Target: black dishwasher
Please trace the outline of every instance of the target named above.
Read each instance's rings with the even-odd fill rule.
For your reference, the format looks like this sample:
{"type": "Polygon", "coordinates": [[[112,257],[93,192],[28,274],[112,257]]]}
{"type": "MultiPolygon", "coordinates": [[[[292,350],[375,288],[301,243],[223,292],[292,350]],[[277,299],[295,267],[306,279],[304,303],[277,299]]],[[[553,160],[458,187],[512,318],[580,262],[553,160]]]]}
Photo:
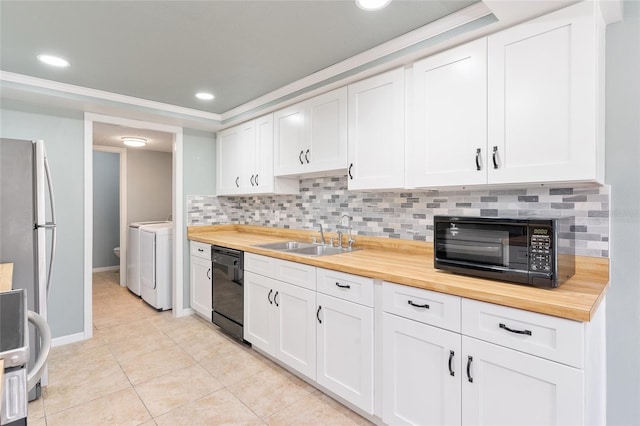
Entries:
{"type": "Polygon", "coordinates": [[[212,322],[232,336],[242,341],[243,335],[244,297],[243,268],[243,252],[218,246],[212,246],[212,268],[213,272],[212,285],[212,322]]]}

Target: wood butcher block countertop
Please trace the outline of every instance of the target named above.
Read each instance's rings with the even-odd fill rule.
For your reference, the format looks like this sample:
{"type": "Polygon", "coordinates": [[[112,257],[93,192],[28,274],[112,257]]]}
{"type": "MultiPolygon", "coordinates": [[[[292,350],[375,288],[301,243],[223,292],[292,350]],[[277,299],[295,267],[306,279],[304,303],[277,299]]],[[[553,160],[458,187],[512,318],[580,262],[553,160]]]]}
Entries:
{"type": "MultiPolygon", "coordinates": [[[[316,231],[303,231],[245,225],[214,225],[210,226],[193,226],[188,228],[188,238],[194,241],[231,248],[253,253],[368,277],[497,304],[578,321],[591,321],[609,286],[609,260],[604,258],[576,257],[576,275],[556,289],[540,288],[464,276],[434,269],[432,244],[427,243],[377,237],[355,236],[355,247],[361,250],[334,255],[312,257],[255,247],[255,245],[282,241],[311,241],[312,237],[320,234],[316,231]]],[[[324,233],[327,239],[336,233],[324,233]]]]}

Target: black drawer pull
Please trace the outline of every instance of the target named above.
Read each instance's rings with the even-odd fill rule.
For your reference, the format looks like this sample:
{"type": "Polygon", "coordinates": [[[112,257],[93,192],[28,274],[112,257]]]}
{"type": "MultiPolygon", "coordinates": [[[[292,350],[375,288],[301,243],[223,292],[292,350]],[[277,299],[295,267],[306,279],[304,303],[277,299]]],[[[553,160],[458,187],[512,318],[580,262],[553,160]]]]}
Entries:
{"type": "Polygon", "coordinates": [[[199,248],[197,249],[199,253],[200,252],[203,253],[205,251],[203,249],[199,248]]]}
{"type": "Polygon", "coordinates": [[[420,308],[428,309],[430,308],[428,304],[424,304],[422,305],[416,304],[411,300],[409,300],[408,303],[409,305],[420,308]]]}
{"type": "Polygon", "coordinates": [[[209,268],[207,272],[207,277],[210,281],[211,279],[211,274],[210,276],[211,270],[211,268],[209,268]]]}
{"type": "Polygon", "coordinates": [[[338,282],[336,282],[335,285],[340,288],[350,289],[350,285],[346,284],[346,285],[341,284],[338,282]]]}
{"type": "Polygon", "coordinates": [[[448,361],[448,365],[449,371],[451,376],[455,376],[455,374],[453,370],[452,369],[452,361],[455,354],[454,351],[450,350],[449,360],[448,361]]]}
{"type": "Polygon", "coordinates": [[[471,383],[473,383],[473,379],[470,374],[470,369],[473,358],[472,356],[468,356],[467,368],[466,368],[468,380],[471,383]]]}
{"type": "Polygon", "coordinates": [[[273,302],[271,298],[271,295],[273,291],[274,290],[270,289],[268,296],[269,303],[272,304],[273,304],[273,302]]]}
{"type": "Polygon", "coordinates": [[[518,334],[522,334],[531,336],[532,334],[533,333],[529,330],[515,330],[508,327],[505,324],[501,323],[499,325],[500,328],[513,333],[518,334]]]}
{"type": "Polygon", "coordinates": [[[321,306],[319,304],[316,314],[316,316],[319,323],[322,324],[322,322],[319,316],[320,310],[321,310],[321,306]]]}

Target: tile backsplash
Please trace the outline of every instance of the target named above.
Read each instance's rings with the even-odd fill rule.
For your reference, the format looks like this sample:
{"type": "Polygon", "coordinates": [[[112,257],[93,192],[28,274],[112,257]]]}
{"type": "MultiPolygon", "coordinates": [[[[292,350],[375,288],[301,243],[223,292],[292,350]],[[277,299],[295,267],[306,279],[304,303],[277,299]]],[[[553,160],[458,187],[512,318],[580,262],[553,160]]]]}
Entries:
{"type": "Polygon", "coordinates": [[[575,235],[576,254],[584,256],[608,257],[609,237],[609,190],[607,186],[594,185],[558,188],[538,187],[503,189],[485,189],[424,191],[364,192],[347,190],[347,176],[304,179],[300,181],[300,193],[296,195],[241,196],[237,197],[187,196],[188,225],[200,225],[234,223],[298,229],[317,229],[316,224],[321,222],[327,231],[335,231],[344,213],[352,217],[353,232],[357,234],[414,240],[433,241],[433,215],[498,216],[514,217],[523,216],[575,216],[575,235]]]}

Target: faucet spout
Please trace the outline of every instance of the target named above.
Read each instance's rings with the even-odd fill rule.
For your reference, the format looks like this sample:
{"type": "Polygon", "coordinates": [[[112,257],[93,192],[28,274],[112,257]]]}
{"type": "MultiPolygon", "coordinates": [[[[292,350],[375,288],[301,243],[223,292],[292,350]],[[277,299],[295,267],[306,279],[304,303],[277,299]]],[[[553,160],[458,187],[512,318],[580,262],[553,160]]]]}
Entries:
{"type": "Polygon", "coordinates": [[[325,241],[324,234],[323,225],[321,223],[317,223],[318,227],[319,225],[320,230],[321,238],[320,236],[321,244],[324,245],[325,245],[325,241]]]}

